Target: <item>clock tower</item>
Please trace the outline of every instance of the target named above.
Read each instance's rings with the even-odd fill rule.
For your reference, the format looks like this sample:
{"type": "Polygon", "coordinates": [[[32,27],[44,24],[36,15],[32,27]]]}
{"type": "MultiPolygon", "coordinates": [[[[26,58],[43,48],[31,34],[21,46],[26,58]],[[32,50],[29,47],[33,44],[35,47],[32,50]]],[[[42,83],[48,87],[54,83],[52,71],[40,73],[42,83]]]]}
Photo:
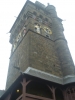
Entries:
{"type": "MultiPolygon", "coordinates": [[[[62,85],[69,84],[75,81],[74,77],[75,73],[74,69],[75,70],[73,61],[68,47],[67,42],[64,36],[63,31],[64,31],[62,23],[62,19],[60,19],[57,15],[55,8],[53,5],[50,5],[46,6],[37,1],[34,3],[30,2],[32,1],[27,1],[20,13],[18,17],[12,27],[10,31],[11,35],[10,36],[10,42],[12,45],[10,60],[8,73],[7,80],[6,88],[9,88],[14,81],[19,77],[20,73],[13,67],[15,66],[22,70],[22,72],[28,75],[34,76],[51,82],[62,85]]],[[[50,100],[52,100],[51,98],[50,100]]]]}

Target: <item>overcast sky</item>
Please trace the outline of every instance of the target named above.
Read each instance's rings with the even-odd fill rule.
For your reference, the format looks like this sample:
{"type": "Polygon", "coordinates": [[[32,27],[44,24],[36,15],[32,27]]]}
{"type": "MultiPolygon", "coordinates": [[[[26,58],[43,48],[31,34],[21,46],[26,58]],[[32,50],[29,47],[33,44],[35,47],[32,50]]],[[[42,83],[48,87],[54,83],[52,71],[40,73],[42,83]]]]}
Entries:
{"type": "MultiPolygon", "coordinates": [[[[16,18],[20,12],[22,8],[26,1],[27,0],[0,0],[0,89],[5,89],[5,85],[7,76],[8,67],[9,63],[9,59],[11,50],[11,44],[10,46],[9,41],[10,33],[8,33],[10,30],[13,24],[16,19],[16,18]]],[[[46,5],[48,4],[46,3],[49,3],[55,6],[56,8],[56,9],[58,16],[64,20],[63,23],[64,29],[64,33],[66,38],[68,42],[69,48],[74,62],[75,64],[75,1],[73,0],[37,0],[39,1],[46,5]]],[[[36,1],[34,0],[30,0],[34,2],[36,1]]]]}

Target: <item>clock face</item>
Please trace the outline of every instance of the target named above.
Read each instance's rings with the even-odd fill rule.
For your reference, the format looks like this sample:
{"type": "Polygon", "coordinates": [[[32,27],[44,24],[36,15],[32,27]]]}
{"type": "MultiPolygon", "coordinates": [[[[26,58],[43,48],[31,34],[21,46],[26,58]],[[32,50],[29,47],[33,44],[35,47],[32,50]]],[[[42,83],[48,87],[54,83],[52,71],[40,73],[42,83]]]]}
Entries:
{"type": "Polygon", "coordinates": [[[46,27],[43,28],[46,33],[51,34],[52,34],[52,32],[50,28],[46,27]]]}

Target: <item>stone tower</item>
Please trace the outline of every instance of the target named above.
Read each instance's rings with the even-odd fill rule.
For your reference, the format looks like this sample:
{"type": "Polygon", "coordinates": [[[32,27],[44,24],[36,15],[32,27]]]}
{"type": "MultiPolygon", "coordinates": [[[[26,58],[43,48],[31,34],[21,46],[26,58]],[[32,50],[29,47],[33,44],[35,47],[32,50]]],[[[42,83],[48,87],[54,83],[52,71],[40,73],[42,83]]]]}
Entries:
{"type": "Polygon", "coordinates": [[[62,20],[58,17],[54,6],[50,5],[46,6],[38,2],[33,3],[29,1],[27,1],[20,13],[18,17],[12,27],[10,31],[11,35],[10,36],[10,42],[12,45],[10,60],[9,68],[8,73],[6,88],[10,87],[11,84],[17,79],[20,74],[14,67],[15,66],[19,67],[23,72],[33,76],[39,77],[46,80],[53,82],[58,83],[63,85],[64,84],[70,83],[74,81],[74,66],[68,47],[67,42],[65,38],[63,33],[64,29],[63,30],[62,20]]]}

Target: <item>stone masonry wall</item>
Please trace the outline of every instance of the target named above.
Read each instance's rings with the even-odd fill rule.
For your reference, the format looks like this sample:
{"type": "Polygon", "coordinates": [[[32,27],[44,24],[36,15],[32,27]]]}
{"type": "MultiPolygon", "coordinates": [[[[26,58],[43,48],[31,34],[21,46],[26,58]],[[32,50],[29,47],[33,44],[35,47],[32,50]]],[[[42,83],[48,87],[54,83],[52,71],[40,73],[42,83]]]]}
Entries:
{"type": "MultiPolygon", "coordinates": [[[[23,10],[22,13],[18,20],[20,21],[22,18],[22,21],[25,21],[24,17],[24,14],[26,14],[28,10],[30,13],[31,11],[30,16],[29,14],[30,18],[29,17],[25,17],[26,18],[26,31],[28,31],[26,35],[15,50],[12,54],[10,58],[10,62],[9,67],[7,81],[6,87],[8,88],[17,78],[20,74],[18,70],[13,67],[14,66],[20,67],[23,72],[25,71],[27,67],[32,67],[45,72],[55,75],[60,77],[70,75],[74,75],[74,65],[68,48],[66,40],[64,36],[63,31],[64,30],[61,22],[57,16],[55,9],[53,6],[49,6],[45,8],[47,9],[42,9],[33,4],[32,3],[28,3],[30,4],[27,4],[26,8],[25,12],[23,10]],[[43,27],[47,27],[48,26],[43,24],[45,23],[40,22],[32,17],[31,13],[36,12],[37,17],[39,17],[41,14],[43,17],[43,22],[46,17],[48,20],[52,25],[53,26],[49,28],[52,30],[52,34],[50,34],[50,38],[47,38],[45,33],[43,29],[43,27]],[[37,23],[41,26],[40,33],[34,32],[34,27],[35,23],[37,23]],[[48,12],[45,11],[48,10],[48,12]],[[39,8],[39,10],[37,9],[39,8]],[[48,13],[49,12],[51,13],[48,13]],[[46,14],[47,13],[49,14],[46,14]]],[[[15,29],[16,27],[21,26],[23,28],[19,22],[17,21],[15,25],[17,25],[14,29],[13,27],[11,34],[14,33],[15,35],[11,35],[11,39],[14,40],[16,35],[15,29]]],[[[21,30],[18,28],[17,28],[17,30],[21,30]]],[[[17,34],[19,34],[19,31],[18,32],[17,34]]]]}
{"type": "Polygon", "coordinates": [[[47,38],[42,36],[43,35],[41,35],[37,33],[30,32],[29,39],[30,37],[29,41],[30,39],[29,46],[29,63],[30,67],[31,67],[41,70],[45,72],[47,72],[54,75],[61,77],[62,77],[61,66],[57,55],[57,51],[56,53],[54,42],[47,38]]]}
{"type": "Polygon", "coordinates": [[[9,67],[7,81],[6,88],[7,88],[17,79],[20,74],[20,72],[12,66],[15,66],[20,67],[20,68],[24,73],[25,69],[29,66],[29,34],[27,34],[21,42],[14,52],[12,56],[11,54],[9,67]]]}
{"type": "Polygon", "coordinates": [[[27,67],[32,67],[43,71],[57,76],[62,77],[61,66],[58,58],[57,53],[55,50],[54,46],[54,42],[53,42],[49,39],[37,33],[31,32],[33,31],[28,31],[28,32],[24,38],[16,49],[14,53],[12,54],[14,55],[11,55],[10,61],[8,74],[6,87],[8,88],[17,78],[20,74],[18,70],[13,67],[14,65],[18,67],[20,67],[20,68],[23,72],[25,71],[27,67]]]}

